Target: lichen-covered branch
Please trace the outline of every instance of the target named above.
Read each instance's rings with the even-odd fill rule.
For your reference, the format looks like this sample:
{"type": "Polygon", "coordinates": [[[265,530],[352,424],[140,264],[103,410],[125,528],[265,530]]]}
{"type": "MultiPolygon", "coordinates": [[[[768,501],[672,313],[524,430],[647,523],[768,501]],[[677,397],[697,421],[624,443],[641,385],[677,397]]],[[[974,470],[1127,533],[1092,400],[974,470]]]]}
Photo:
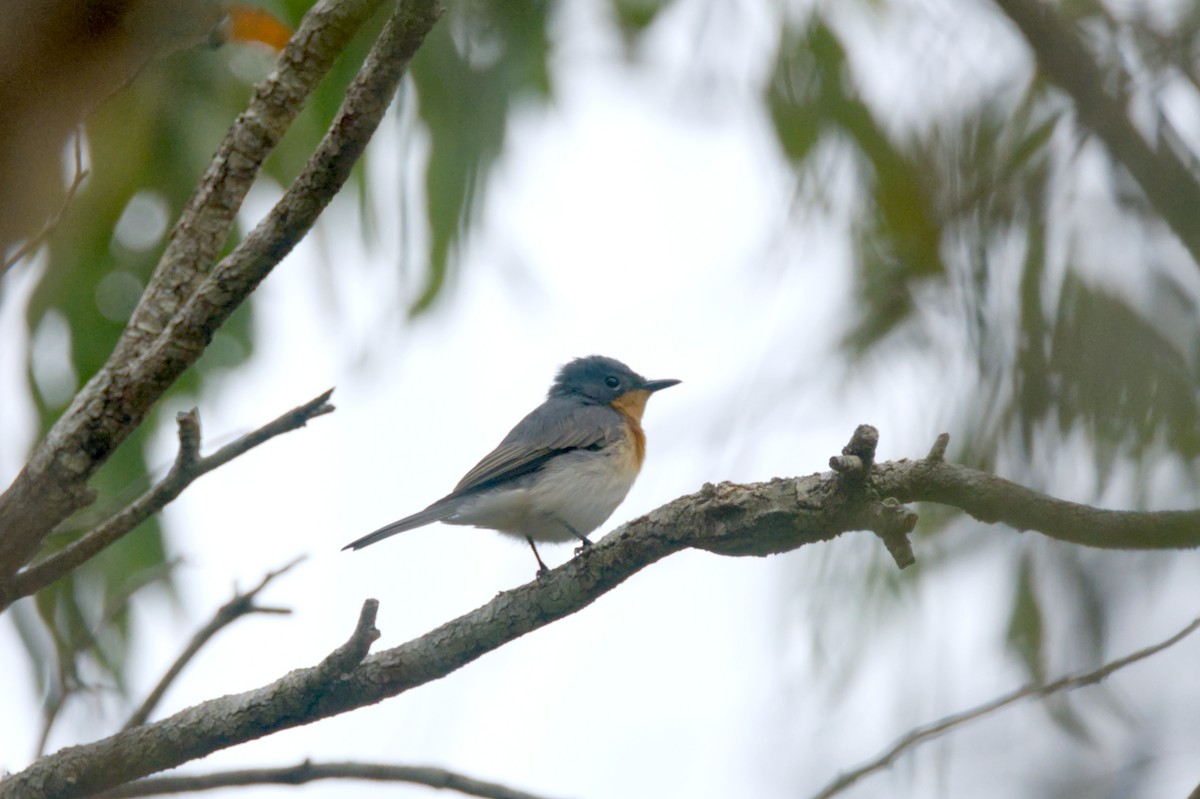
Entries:
{"type": "Polygon", "coordinates": [[[172,231],[159,264],[115,354],[125,360],[162,333],[167,324],[207,274],[227,240],[238,210],[267,158],[359,27],[375,12],[382,0],[321,0],[312,7],[279,58],[278,67],[257,86],[249,104],[229,129],[172,231]]]}
{"type": "Polygon", "coordinates": [[[546,576],[499,595],[489,603],[407,643],[365,658],[374,613],[369,601],[352,640],[316,667],[299,669],[260,689],[204,702],[168,718],[42,758],[23,771],[0,782],[0,799],[51,799],[89,795],[204,756],[214,751],[381,701],[447,675],[512,640],[580,610],[640,570],[673,553],[692,548],[733,556],[777,554],[856,530],[872,530],[883,538],[901,567],[903,549],[895,541],[911,532],[916,516],[898,501],[935,501],[959,507],[980,518],[1096,546],[1146,548],[1200,544],[1200,511],[1148,514],[1105,511],[1053,499],[993,476],[943,462],[943,438],[924,460],[875,463],[875,429],[862,426],[831,472],[745,485],[708,485],[627,523],[546,576]]]}
{"type": "Polygon", "coordinates": [[[410,58],[441,13],[438,0],[403,0],[347,94],[339,115],[306,169],[265,222],[213,271],[209,269],[227,235],[230,221],[259,167],[313,86],[373,6],[372,0],[322,0],[309,14],[282,57],[281,66],[259,88],[250,107],[235,124],[176,229],[152,281],[109,361],[85,386],[35,450],[27,465],[0,498],[0,581],[17,573],[35,554],[46,534],[59,522],[93,499],[86,481],[142,421],[169,386],[201,355],[213,334],[312,225],[317,216],[343,184],[351,166],[374,131],[410,58]]]}

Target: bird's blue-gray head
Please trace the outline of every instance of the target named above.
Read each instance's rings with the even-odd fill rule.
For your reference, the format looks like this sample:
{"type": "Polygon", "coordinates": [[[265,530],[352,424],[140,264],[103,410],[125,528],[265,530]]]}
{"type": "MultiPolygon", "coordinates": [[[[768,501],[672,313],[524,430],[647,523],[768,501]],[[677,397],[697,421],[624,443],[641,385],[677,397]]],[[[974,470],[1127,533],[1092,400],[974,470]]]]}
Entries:
{"type": "Polygon", "coordinates": [[[570,361],[559,370],[549,391],[549,397],[574,397],[598,404],[609,404],[628,392],[642,391],[647,394],[678,384],[679,380],[672,379],[648,380],[617,360],[603,356],[594,355],[570,361]]]}

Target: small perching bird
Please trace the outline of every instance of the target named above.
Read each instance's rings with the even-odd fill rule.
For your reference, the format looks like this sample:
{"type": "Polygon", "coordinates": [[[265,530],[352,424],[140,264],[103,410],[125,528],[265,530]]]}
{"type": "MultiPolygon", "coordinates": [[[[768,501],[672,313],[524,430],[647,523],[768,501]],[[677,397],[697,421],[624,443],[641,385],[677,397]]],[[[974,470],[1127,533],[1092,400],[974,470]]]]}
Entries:
{"type": "Polygon", "coordinates": [[[527,540],[537,560],[539,577],[548,571],[537,550],[535,541],[556,542],[579,540],[584,546],[591,545],[587,535],[606,521],[627,494],[640,471],[645,455],[646,438],[640,422],[650,394],[680,383],[673,379],[647,380],[617,360],[599,355],[574,360],[559,369],[544,403],[523,418],[496,448],[462,478],[453,491],[423,510],[392,523],[343,547],[358,550],[396,534],[437,521],[487,528],[527,540]]]}

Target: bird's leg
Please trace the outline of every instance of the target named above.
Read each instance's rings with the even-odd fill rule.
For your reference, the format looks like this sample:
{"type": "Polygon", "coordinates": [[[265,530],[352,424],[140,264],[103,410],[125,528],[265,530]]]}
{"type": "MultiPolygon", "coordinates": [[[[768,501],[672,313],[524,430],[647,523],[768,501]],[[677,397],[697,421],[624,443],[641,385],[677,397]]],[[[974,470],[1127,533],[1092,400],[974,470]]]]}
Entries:
{"type": "Polygon", "coordinates": [[[540,557],[540,555],[537,550],[532,537],[526,536],[528,542],[539,565],[536,576],[539,578],[545,577],[549,574],[549,570],[540,557]]]}
{"type": "Polygon", "coordinates": [[[592,542],[584,535],[579,533],[573,526],[564,520],[561,519],[557,519],[563,526],[581,541],[581,546],[575,549],[574,554],[578,555],[588,547],[592,546],[592,542]]]}

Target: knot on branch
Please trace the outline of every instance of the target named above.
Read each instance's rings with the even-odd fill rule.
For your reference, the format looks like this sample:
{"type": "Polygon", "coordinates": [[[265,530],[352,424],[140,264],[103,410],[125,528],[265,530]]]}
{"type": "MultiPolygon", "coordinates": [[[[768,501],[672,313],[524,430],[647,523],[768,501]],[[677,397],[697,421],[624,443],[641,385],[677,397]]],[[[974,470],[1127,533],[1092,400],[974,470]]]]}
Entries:
{"type": "Polygon", "coordinates": [[[937,436],[927,456],[926,460],[933,462],[944,462],[945,456],[949,441],[949,434],[944,432],[937,436]]]}
{"type": "Polygon", "coordinates": [[[916,526],[918,515],[894,498],[889,497],[882,500],[874,509],[877,524],[871,528],[883,542],[899,568],[903,569],[917,562],[908,536],[916,526]]]}
{"type": "Polygon", "coordinates": [[[878,430],[869,424],[858,425],[848,444],[843,448],[840,456],[830,457],[829,466],[845,479],[858,482],[864,481],[874,463],[879,434],[878,430]]]}
{"type": "Polygon", "coordinates": [[[192,476],[197,471],[201,458],[200,452],[201,446],[201,430],[199,412],[197,407],[190,410],[178,412],[176,418],[180,447],[176,459],[173,471],[180,475],[192,476]]]}
{"type": "Polygon", "coordinates": [[[371,646],[381,635],[375,624],[379,603],[377,599],[366,599],[363,605],[354,631],[348,640],[322,660],[317,669],[320,682],[331,682],[354,668],[366,658],[371,646]]]}
{"type": "MultiPolygon", "coordinates": [[[[908,535],[915,527],[918,517],[916,513],[905,507],[895,499],[889,497],[872,503],[868,511],[867,527],[880,537],[899,568],[903,569],[915,563],[915,557],[908,535]]],[[[839,476],[843,489],[849,489],[851,494],[866,489],[866,493],[872,497],[878,496],[875,490],[869,487],[868,479],[874,465],[879,433],[875,427],[863,424],[858,426],[840,455],[830,458],[830,466],[839,476]]],[[[946,437],[944,433],[934,446],[931,457],[936,457],[939,450],[944,453],[946,437]]]]}

